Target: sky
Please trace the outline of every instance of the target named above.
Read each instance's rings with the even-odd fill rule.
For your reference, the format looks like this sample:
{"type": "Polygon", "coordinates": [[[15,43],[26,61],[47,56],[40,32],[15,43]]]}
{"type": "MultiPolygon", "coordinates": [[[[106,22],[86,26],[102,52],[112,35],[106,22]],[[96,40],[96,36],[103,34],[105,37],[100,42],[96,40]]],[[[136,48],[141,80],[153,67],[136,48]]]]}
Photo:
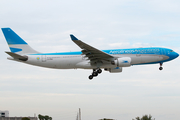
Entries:
{"type": "MultiPolygon", "coordinates": [[[[117,120],[131,120],[135,117],[150,114],[157,120],[179,120],[180,106],[180,59],[178,58],[172,61],[163,64],[163,70],[159,71],[159,64],[149,65],[133,66],[123,69],[123,73],[111,73],[104,71],[97,77],[90,81],[88,78],[92,71],[80,69],[61,70],[44,68],[25,64],[7,60],[8,55],[4,52],[10,50],[1,31],[0,33],[0,110],[8,110],[11,117],[18,116],[32,116],[40,114],[50,116],[55,120],[75,120],[79,108],[81,108],[82,116],[82,120],[96,120],[104,118],[111,118],[117,120]]],[[[180,54],[180,0],[149,0],[151,1],[140,0],[63,0],[0,0],[0,28],[9,27],[25,40],[31,47],[40,52],[59,52],[80,51],[81,49],[75,44],[71,40],[69,35],[73,33],[76,37],[92,46],[101,50],[108,49],[135,48],[142,47],[163,47],[172,49],[180,54]]]]}

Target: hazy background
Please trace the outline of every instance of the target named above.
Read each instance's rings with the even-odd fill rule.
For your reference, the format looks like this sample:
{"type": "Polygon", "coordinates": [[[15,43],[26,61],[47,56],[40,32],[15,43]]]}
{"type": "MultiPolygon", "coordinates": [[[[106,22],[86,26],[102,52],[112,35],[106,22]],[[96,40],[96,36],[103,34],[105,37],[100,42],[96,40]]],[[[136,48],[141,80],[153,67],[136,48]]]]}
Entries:
{"type": "MultiPolygon", "coordinates": [[[[124,68],[122,73],[110,73],[105,71],[96,78],[91,81],[88,78],[92,71],[90,70],[57,70],[37,67],[11,61],[7,60],[8,55],[3,51],[10,51],[1,31],[0,33],[0,110],[9,110],[11,117],[16,116],[32,116],[40,114],[50,116],[55,120],[75,120],[78,108],[82,109],[82,120],[97,120],[103,118],[111,118],[119,120],[132,120],[132,118],[146,114],[150,114],[157,120],[179,120],[180,106],[180,59],[178,58],[163,65],[164,71],[159,71],[159,65],[132,66],[128,68],[124,68]]],[[[179,53],[180,53],[180,0],[114,0],[21,0],[0,0],[0,27],[10,27],[28,43],[32,47],[38,51],[43,52],[49,52],[78,51],[81,49],[71,41],[69,34],[73,34],[78,38],[91,45],[99,49],[107,49],[143,47],[149,47],[154,46],[170,48],[179,53]]]]}

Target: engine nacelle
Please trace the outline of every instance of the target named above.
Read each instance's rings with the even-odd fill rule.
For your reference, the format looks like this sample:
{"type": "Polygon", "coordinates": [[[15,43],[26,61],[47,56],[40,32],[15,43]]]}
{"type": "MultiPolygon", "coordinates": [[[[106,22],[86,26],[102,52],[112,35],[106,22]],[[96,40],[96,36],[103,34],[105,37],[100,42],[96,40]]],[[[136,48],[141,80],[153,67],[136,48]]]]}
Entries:
{"type": "Polygon", "coordinates": [[[117,58],[116,60],[112,61],[112,64],[117,66],[118,67],[130,67],[131,65],[131,58],[129,57],[123,57],[121,58],[117,58]]]}
{"type": "Polygon", "coordinates": [[[110,72],[111,73],[115,73],[122,72],[122,67],[118,67],[114,68],[105,68],[105,70],[110,72]]]}

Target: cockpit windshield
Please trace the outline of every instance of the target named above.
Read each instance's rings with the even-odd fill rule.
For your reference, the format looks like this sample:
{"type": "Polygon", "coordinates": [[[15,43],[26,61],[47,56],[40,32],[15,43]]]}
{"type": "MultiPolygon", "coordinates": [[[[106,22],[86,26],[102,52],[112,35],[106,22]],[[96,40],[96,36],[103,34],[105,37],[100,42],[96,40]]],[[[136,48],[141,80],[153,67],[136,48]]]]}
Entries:
{"type": "Polygon", "coordinates": [[[170,50],[170,52],[175,52],[172,50],[170,50]]]}

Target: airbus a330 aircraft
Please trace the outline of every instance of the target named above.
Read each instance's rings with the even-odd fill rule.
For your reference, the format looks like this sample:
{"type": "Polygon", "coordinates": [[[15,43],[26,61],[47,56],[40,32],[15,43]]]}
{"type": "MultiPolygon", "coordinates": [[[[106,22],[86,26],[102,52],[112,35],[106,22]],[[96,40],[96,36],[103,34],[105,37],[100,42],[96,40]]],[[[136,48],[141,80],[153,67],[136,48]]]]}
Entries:
{"type": "Polygon", "coordinates": [[[42,53],[38,52],[33,49],[20,37],[12,30],[9,28],[2,28],[5,37],[11,51],[12,52],[6,52],[7,54],[11,56],[12,57],[8,57],[8,59],[33,65],[38,66],[50,68],[61,69],[75,69],[79,68],[84,69],[92,69],[93,71],[91,75],[89,77],[90,80],[97,76],[102,72],[102,67],[105,71],[109,71],[111,73],[115,73],[122,72],[122,68],[125,67],[129,67],[133,65],[152,64],[160,64],[159,70],[163,70],[162,65],[163,63],[174,59],[178,57],[180,55],[179,54],[170,49],[157,47],[143,48],[124,49],[102,50],[97,49],[85,43],[78,39],[73,35],[70,35],[71,38],[73,42],[77,44],[82,50],[78,52],[73,52],[51,53],[42,53]]]}

